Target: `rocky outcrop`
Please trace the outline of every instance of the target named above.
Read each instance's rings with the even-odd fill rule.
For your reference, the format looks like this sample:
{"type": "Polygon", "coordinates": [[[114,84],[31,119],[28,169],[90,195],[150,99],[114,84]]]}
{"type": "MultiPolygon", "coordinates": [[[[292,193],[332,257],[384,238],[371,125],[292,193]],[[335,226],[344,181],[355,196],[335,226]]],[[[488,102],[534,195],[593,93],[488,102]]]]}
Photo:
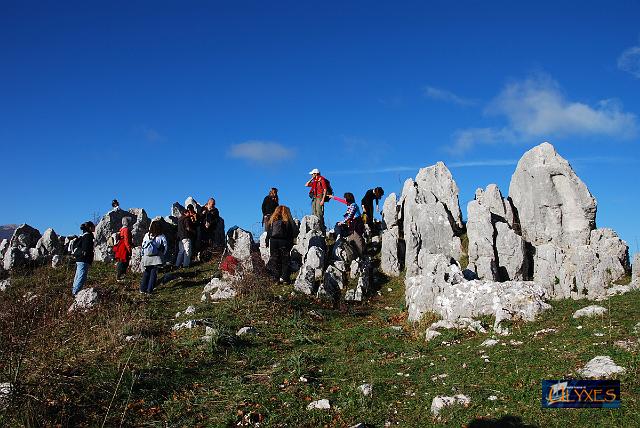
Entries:
{"type": "Polygon", "coordinates": [[[367,255],[352,262],[351,273],[351,277],[356,280],[356,287],[346,291],[345,296],[345,301],[353,301],[360,302],[371,293],[373,282],[373,277],[374,273],[372,261],[367,255]]]}
{"type": "Polygon", "coordinates": [[[41,237],[40,232],[36,229],[32,227],[27,224],[23,224],[15,230],[9,242],[9,247],[16,248],[22,252],[28,252],[28,250],[35,247],[38,241],[41,237]]]}
{"type": "Polygon", "coordinates": [[[222,280],[218,278],[212,278],[210,282],[205,286],[200,300],[204,302],[210,300],[222,300],[229,299],[235,297],[237,293],[234,286],[231,282],[222,280]]]}
{"type": "Polygon", "coordinates": [[[436,313],[445,320],[454,320],[460,318],[472,318],[487,315],[494,316],[495,320],[494,329],[499,330],[501,321],[507,319],[521,319],[530,322],[541,312],[551,307],[545,303],[546,294],[544,289],[534,283],[517,281],[497,282],[475,280],[467,281],[456,262],[441,254],[428,256],[424,261],[422,273],[415,276],[408,276],[405,281],[405,298],[409,313],[409,320],[418,321],[426,311],[436,313]]]}
{"type": "Polygon", "coordinates": [[[98,295],[97,291],[93,288],[89,288],[79,291],[76,295],[74,301],[70,308],[69,307],[68,312],[72,312],[81,310],[86,311],[94,307],[98,302],[98,295]]]}
{"type": "Polygon", "coordinates": [[[562,248],[589,244],[591,230],[595,229],[596,211],[596,202],[584,183],[577,176],[568,162],[558,154],[552,145],[545,142],[526,152],[519,161],[510,183],[509,195],[517,209],[520,227],[524,239],[536,246],[551,243],[562,248]]]}
{"type": "Polygon", "coordinates": [[[468,214],[467,231],[469,243],[469,264],[468,268],[476,274],[478,278],[493,281],[524,280],[527,274],[528,259],[526,255],[526,243],[512,228],[514,221],[513,209],[509,200],[502,197],[500,190],[495,184],[491,184],[484,190],[476,189],[475,199],[468,204],[468,214]]]}
{"type": "Polygon", "coordinates": [[[119,231],[122,226],[122,220],[125,216],[131,218],[131,228],[134,245],[141,245],[144,236],[148,231],[151,222],[144,210],[139,208],[134,208],[127,211],[120,209],[112,210],[104,215],[96,227],[94,245],[95,260],[109,262],[113,260],[113,251],[107,244],[108,238],[113,234],[119,231]]]}
{"type": "Polygon", "coordinates": [[[423,254],[441,254],[458,260],[462,253],[460,236],[464,229],[458,201],[458,188],[453,179],[450,172],[441,161],[435,165],[420,170],[415,180],[409,179],[405,182],[401,198],[404,241],[406,246],[405,253],[405,263],[407,275],[414,275],[419,273],[422,268],[420,264],[423,254]]]}
{"type": "Polygon", "coordinates": [[[303,217],[298,229],[296,243],[291,251],[291,255],[294,260],[300,261],[311,247],[316,246],[326,251],[326,244],[320,221],[315,215],[308,215],[303,217]]]}
{"type": "Polygon", "coordinates": [[[251,233],[243,229],[236,227],[234,227],[227,232],[227,249],[230,255],[236,259],[244,269],[250,270],[253,268],[252,259],[252,251],[254,244],[253,237],[251,233]]]}
{"type": "Polygon", "coordinates": [[[325,263],[325,253],[320,247],[312,246],[305,256],[298,275],[294,284],[294,289],[299,292],[309,295],[316,293],[319,281],[322,281],[325,263]]]}
{"type": "Polygon", "coordinates": [[[263,232],[260,237],[259,244],[259,248],[261,257],[264,263],[267,264],[269,260],[270,256],[270,250],[268,246],[267,245],[267,232],[263,232]]]}
{"type": "Polygon", "coordinates": [[[41,237],[40,231],[26,224],[23,224],[14,230],[13,235],[9,241],[3,245],[2,269],[7,270],[12,270],[27,265],[28,263],[38,261],[38,252],[35,248],[41,237]]]}
{"type": "Polygon", "coordinates": [[[385,200],[383,208],[382,219],[382,235],[381,258],[381,270],[386,274],[392,276],[396,276],[400,274],[401,265],[400,242],[400,230],[398,218],[398,203],[396,193],[391,193],[385,200]]]}
{"type": "Polygon", "coordinates": [[[633,260],[632,271],[632,276],[631,283],[636,286],[640,288],[640,253],[636,253],[633,260]]]}
{"type": "Polygon", "coordinates": [[[39,257],[45,257],[62,254],[62,244],[59,237],[56,233],[52,228],[48,228],[41,237],[36,244],[35,248],[39,257]]]}

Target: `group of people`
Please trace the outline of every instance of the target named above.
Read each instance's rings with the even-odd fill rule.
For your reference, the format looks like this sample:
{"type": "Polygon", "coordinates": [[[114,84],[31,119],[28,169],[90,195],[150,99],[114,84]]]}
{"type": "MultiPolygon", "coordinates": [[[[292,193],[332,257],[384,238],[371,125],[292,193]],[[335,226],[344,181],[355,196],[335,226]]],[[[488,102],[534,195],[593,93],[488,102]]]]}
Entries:
{"type": "MultiPolygon", "coordinates": [[[[319,169],[313,169],[310,173],[311,177],[306,183],[306,187],[310,187],[311,208],[312,214],[318,217],[324,231],[324,204],[332,199],[345,204],[347,207],[342,220],[337,223],[334,229],[337,237],[345,239],[359,256],[365,252],[364,232],[366,224],[373,228],[374,212],[374,202],[379,213],[379,202],[385,191],[380,187],[367,190],[361,201],[361,211],[352,192],[347,192],[341,197],[335,196],[328,180],[320,174],[319,169]]],[[[290,255],[298,231],[289,207],[280,204],[278,190],[274,187],[264,199],[262,205],[262,224],[267,234],[266,243],[270,250],[270,256],[267,266],[267,272],[280,282],[290,282],[290,273],[289,269],[290,255]]],[[[205,205],[198,210],[190,203],[178,219],[178,251],[175,264],[176,268],[188,267],[198,254],[214,245],[216,232],[220,218],[214,199],[210,198],[205,205]]],[[[162,222],[158,220],[151,223],[149,231],[145,234],[142,244],[142,265],[144,269],[140,285],[140,293],[152,293],[157,279],[158,270],[164,263],[169,248],[163,229],[162,222]]],[[[71,291],[74,296],[81,290],[86,280],[89,267],[93,261],[94,255],[93,247],[95,226],[91,221],[81,224],[82,235],[71,245],[76,249],[72,253],[76,260],[76,273],[71,291]]],[[[116,263],[116,281],[122,282],[130,262],[133,248],[130,217],[124,216],[122,220],[122,226],[114,237],[113,250],[116,263]]],[[[115,198],[112,202],[112,210],[120,210],[119,203],[115,198]]]]}

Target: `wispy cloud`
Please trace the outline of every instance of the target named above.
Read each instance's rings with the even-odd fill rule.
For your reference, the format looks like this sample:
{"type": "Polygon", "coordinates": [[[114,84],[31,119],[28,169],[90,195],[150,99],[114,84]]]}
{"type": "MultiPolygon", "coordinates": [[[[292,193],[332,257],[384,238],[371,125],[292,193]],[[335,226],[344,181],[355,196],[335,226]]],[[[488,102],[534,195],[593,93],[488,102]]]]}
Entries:
{"type": "Polygon", "coordinates": [[[617,64],[619,69],[620,69],[631,74],[636,78],[640,78],[640,46],[634,46],[625,50],[618,58],[617,64]]]}
{"type": "Polygon", "coordinates": [[[245,142],[231,145],[227,153],[230,158],[242,159],[253,163],[264,164],[274,164],[294,157],[295,154],[293,150],[284,146],[280,143],[274,142],[255,140],[250,140],[245,142]]]}
{"type": "Polygon", "coordinates": [[[449,103],[461,106],[471,106],[477,104],[477,101],[459,96],[447,90],[430,86],[426,86],[423,90],[423,94],[427,97],[432,99],[449,103]]]}
{"type": "MultiPolygon", "coordinates": [[[[408,172],[414,174],[418,172],[420,168],[424,168],[425,166],[401,166],[394,166],[366,169],[341,170],[327,171],[326,175],[350,175],[373,174],[408,172]]],[[[483,160],[452,162],[444,162],[451,169],[466,168],[499,167],[514,166],[518,163],[519,159],[481,159],[483,160]]],[[[594,157],[585,157],[569,158],[568,161],[573,164],[611,164],[622,165],[636,163],[638,159],[615,157],[598,156],[594,157]]]]}
{"type": "Polygon", "coordinates": [[[638,133],[639,125],[635,114],[623,111],[621,104],[615,99],[602,100],[593,106],[580,102],[569,100],[562,91],[559,84],[548,75],[538,74],[525,80],[511,82],[489,103],[485,110],[485,114],[505,118],[507,123],[504,127],[471,128],[459,130],[454,133],[454,143],[449,152],[460,154],[479,144],[516,143],[562,137],[579,137],[602,136],[622,140],[634,138],[638,133]]]}

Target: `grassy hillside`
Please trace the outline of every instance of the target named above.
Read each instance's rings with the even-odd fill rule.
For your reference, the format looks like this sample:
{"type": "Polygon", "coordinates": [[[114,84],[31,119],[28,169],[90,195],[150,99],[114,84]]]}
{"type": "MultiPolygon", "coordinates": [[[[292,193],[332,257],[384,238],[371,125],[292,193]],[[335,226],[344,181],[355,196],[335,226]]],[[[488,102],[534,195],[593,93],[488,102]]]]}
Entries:
{"type": "Polygon", "coordinates": [[[112,265],[97,263],[91,269],[87,286],[96,286],[102,297],[98,307],[85,313],[68,314],[73,268],[46,269],[15,275],[11,287],[0,295],[0,382],[12,381],[15,387],[8,408],[0,414],[1,426],[263,426],[343,427],[362,422],[377,427],[389,426],[416,427],[429,425],[488,426],[494,422],[541,426],[640,426],[640,392],[638,348],[628,352],[612,344],[618,340],[639,338],[632,330],[640,320],[640,292],[615,297],[604,303],[610,310],[607,316],[586,320],[572,320],[572,312],[588,304],[584,301],[553,302],[553,308],[535,323],[512,325],[512,334],[490,349],[479,346],[489,335],[450,330],[431,343],[425,343],[422,334],[427,323],[407,326],[402,283],[399,279],[383,280],[380,295],[363,304],[343,305],[338,309],[309,297],[292,295],[292,286],[280,286],[255,278],[245,284],[240,298],[218,303],[200,303],[201,288],[216,271],[212,264],[189,268],[181,277],[159,287],[152,297],[137,293],[137,275],[130,275],[127,284],[116,284],[112,265]],[[621,378],[623,407],[618,410],[541,410],[540,380],[569,377],[596,355],[608,355],[628,370],[621,378]],[[440,419],[434,419],[429,411],[434,395],[467,394],[472,400],[469,406],[443,409],[440,419]],[[215,330],[211,341],[201,341],[205,326],[173,332],[173,324],[191,319],[201,319],[215,330]],[[325,398],[331,401],[331,410],[306,410],[308,402],[325,398]],[[238,337],[234,333],[243,326],[254,326],[258,335],[238,337]],[[358,387],[365,382],[373,385],[373,395],[364,397],[358,387]],[[191,304],[196,307],[196,314],[173,318],[191,304]],[[554,327],[556,332],[534,336],[535,331],[554,327]],[[126,336],[140,335],[140,340],[126,341],[126,336]]]}

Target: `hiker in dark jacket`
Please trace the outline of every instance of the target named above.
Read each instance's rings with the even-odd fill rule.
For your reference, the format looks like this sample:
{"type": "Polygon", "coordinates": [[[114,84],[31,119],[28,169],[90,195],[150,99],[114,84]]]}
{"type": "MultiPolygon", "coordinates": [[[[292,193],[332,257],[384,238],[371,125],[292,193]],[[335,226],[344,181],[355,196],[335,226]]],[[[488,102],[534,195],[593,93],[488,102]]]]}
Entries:
{"type": "Polygon", "coordinates": [[[178,267],[187,267],[190,265],[194,242],[197,236],[197,232],[195,224],[196,216],[193,205],[189,204],[179,219],[178,224],[178,231],[177,236],[179,248],[175,266],[178,267]]]}
{"type": "Polygon", "coordinates": [[[76,263],[76,272],[72,288],[72,295],[75,296],[83,287],[86,281],[89,267],[92,263],[94,258],[94,237],[93,233],[95,229],[94,224],[90,221],[81,224],[80,228],[83,233],[82,237],[76,238],[81,241],[77,243],[73,246],[77,246],[81,249],[75,257],[76,263]]]}
{"type": "Polygon", "coordinates": [[[289,283],[290,279],[289,265],[290,259],[290,254],[296,233],[296,227],[293,221],[289,208],[285,206],[278,206],[270,218],[267,223],[267,245],[270,249],[270,258],[267,264],[267,271],[275,278],[279,279],[279,282],[285,282],[289,283]]]}
{"type": "Polygon", "coordinates": [[[363,215],[365,223],[371,227],[373,226],[374,215],[373,208],[374,199],[376,204],[376,212],[379,212],[379,202],[381,198],[384,194],[384,190],[380,187],[375,187],[377,188],[367,190],[367,191],[361,201],[363,211],[363,215]]]}
{"type": "Polygon", "coordinates": [[[271,188],[269,193],[264,199],[262,205],[262,213],[263,217],[262,222],[265,232],[267,229],[268,223],[271,216],[279,204],[278,191],[276,187],[271,188]]]}
{"type": "Polygon", "coordinates": [[[220,218],[219,211],[215,206],[215,200],[210,197],[206,204],[202,207],[200,217],[200,236],[201,236],[199,248],[202,250],[212,246],[215,234],[220,218]]]}
{"type": "Polygon", "coordinates": [[[167,240],[163,233],[161,221],[153,221],[150,226],[149,232],[144,237],[142,245],[142,263],[144,270],[140,285],[140,293],[152,293],[156,283],[158,268],[163,265],[168,248],[167,240]]]}

